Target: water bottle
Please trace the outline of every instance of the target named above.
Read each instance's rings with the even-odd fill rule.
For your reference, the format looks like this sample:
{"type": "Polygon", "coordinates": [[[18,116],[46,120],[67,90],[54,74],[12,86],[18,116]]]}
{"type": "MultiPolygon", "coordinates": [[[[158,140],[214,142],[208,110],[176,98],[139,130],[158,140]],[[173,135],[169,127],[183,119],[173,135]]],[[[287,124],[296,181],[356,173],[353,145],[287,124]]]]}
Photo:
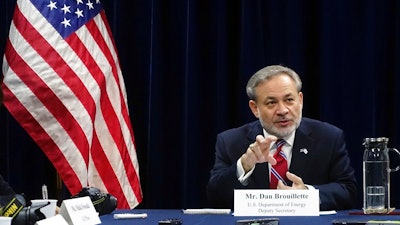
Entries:
{"type": "Polygon", "coordinates": [[[395,209],[390,208],[390,172],[399,171],[400,165],[393,169],[390,168],[389,150],[395,152],[400,159],[400,154],[398,150],[394,148],[388,148],[387,146],[389,139],[385,137],[379,137],[377,138],[364,138],[364,144],[365,148],[363,158],[363,210],[365,214],[387,214],[395,209]]]}

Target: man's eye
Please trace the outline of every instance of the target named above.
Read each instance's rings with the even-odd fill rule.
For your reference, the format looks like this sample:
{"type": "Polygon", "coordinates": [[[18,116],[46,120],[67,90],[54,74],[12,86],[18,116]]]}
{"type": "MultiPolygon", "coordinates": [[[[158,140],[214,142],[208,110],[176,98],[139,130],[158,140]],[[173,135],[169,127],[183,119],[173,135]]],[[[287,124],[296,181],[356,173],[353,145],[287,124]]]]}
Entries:
{"type": "Polygon", "coordinates": [[[265,105],[269,106],[273,105],[277,102],[274,101],[270,101],[265,103],[267,104],[265,105]]]}

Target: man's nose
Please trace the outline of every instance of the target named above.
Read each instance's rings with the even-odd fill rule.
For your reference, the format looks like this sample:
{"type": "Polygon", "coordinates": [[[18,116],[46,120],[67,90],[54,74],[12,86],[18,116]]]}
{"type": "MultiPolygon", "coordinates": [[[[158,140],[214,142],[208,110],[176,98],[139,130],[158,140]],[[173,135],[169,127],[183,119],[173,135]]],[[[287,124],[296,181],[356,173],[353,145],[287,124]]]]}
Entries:
{"type": "Polygon", "coordinates": [[[282,102],[278,104],[278,107],[277,112],[279,115],[283,115],[287,114],[289,110],[288,109],[286,105],[282,102]]]}

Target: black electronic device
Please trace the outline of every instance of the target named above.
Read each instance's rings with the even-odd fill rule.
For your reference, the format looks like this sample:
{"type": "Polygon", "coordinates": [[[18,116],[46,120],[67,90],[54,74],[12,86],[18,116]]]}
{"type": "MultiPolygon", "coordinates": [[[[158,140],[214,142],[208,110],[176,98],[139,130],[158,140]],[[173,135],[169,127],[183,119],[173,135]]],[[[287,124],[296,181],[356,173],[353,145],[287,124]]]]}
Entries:
{"type": "Polygon", "coordinates": [[[177,218],[171,218],[167,219],[158,221],[158,224],[161,225],[180,225],[182,224],[182,220],[177,218]]]}
{"type": "Polygon", "coordinates": [[[103,215],[108,214],[115,210],[117,206],[117,199],[112,195],[108,193],[104,193],[99,190],[98,188],[92,187],[83,187],[79,193],[71,197],[73,198],[89,196],[93,204],[95,209],[99,214],[99,215],[103,215]]]}
{"type": "Polygon", "coordinates": [[[236,221],[236,225],[278,225],[279,223],[279,218],[263,218],[259,219],[250,219],[238,220],[236,221]]]}

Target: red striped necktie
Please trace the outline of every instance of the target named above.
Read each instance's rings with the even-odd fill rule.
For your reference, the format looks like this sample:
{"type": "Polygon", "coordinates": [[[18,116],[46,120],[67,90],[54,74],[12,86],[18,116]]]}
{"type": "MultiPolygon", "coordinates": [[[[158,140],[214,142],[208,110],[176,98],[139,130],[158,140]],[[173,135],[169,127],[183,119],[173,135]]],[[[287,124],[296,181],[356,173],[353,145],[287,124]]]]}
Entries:
{"type": "Polygon", "coordinates": [[[282,180],[282,181],[286,186],[286,172],[288,171],[288,167],[287,160],[286,156],[282,150],[282,146],[285,144],[285,140],[279,138],[276,142],[277,149],[273,156],[276,160],[277,162],[275,165],[271,166],[270,183],[270,189],[275,189],[277,188],[278,180],[282,180]]]}

